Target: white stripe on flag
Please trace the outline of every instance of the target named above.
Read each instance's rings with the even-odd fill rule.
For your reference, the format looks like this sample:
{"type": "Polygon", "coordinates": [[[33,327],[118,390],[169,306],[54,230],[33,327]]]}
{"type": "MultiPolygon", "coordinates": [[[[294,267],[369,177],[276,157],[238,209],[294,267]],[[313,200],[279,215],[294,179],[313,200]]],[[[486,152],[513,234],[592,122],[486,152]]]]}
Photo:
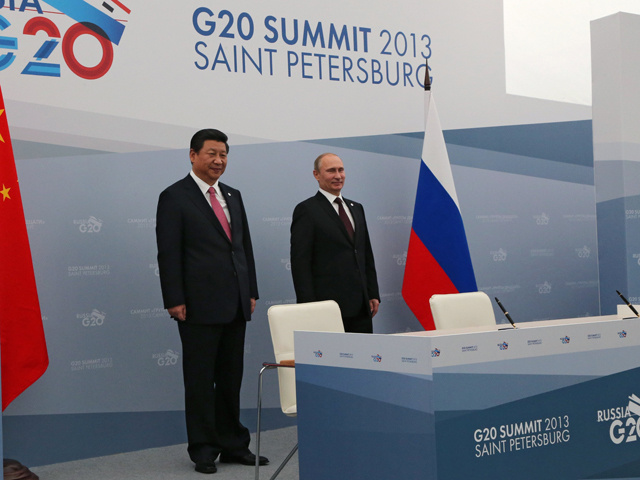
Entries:
{"type": "Polygon", "coordinates": [[[460,208],[455,188],[449,159],[434,99],[433,98],[431,92],[426,92],[425,99],[425,135],[422,154],[422,160],[445,189],[453,200],[457,207],[460,208]]]}

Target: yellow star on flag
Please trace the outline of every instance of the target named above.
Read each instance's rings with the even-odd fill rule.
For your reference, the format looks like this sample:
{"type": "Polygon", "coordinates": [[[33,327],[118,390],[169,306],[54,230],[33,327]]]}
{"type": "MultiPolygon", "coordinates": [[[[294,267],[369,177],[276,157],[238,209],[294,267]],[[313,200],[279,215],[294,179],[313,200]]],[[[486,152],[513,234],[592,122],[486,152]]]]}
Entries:
{"type": "Polygon", "coordinates": [[[6,187],[3,183],[3,188],[0,192],[3,196],[3,201],[7,199],[7,198],[11,199],[11,197],[9,195],[10,188],[6,187]]]}
{"type": "MultiPolygon", "coordinates": [[[[1,134],[0,135],[0,141],[3,143],[5,143],[3,138],[1,134]]],[[[0,109],[0,115],[1,117],[4,112],[4,109],[0,109]]]]}

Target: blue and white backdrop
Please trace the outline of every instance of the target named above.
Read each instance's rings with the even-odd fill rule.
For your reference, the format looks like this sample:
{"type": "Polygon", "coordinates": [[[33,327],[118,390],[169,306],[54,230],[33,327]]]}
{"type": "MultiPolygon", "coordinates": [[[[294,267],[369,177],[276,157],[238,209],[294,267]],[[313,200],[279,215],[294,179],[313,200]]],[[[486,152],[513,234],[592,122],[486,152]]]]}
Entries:
{"type": "MultiPolygon", "coordinates": [[[[162,307],[156,259],[155,210],[159,192],[189,172],[188,142],[198,128],[217,127],[230,135],[231,151],[225,181],[243,192],[256,253],[260,299],[247,333],[243,408],[249,413],[255,403],[257,373],[262,362],[273,358],[266,319],[268,306],[296,301],[289,269],[289,229],[293,207],[318,189],[311,172],[314,157],[329,150],[343,157],[348,175],[344,195],[364,203],[379,271],[382,304],[373,329],[379,334],[421,329],[400,297],[422,143],[424,58],[428,58],[479,288],[501,299],[517,322],[599,314],[600,308],[592,123],[589,21],[629,7],[628,2],[612,1],[605,7],[569,0],[548,0],[524,6],[518,0],[403,0],[388,2],[210,1],[154,2],[103,0],[0,0],[4,36],[12,38],[0,74],[17,161],[51,363],[47,373],[4,412],[5,454],[34,465],[184,441],[181,348],[176,328],[162,307]],[[73,26],[86,19],[98,24],[118,41],[111,44],[73,26]],[[547,39],[549,17],[558,38],[547,39]],[[60,425],[71,433],[60,438],[60,425]]],[[[278,408],[276,382],[267,382],[266,407],[278,408]]]]}

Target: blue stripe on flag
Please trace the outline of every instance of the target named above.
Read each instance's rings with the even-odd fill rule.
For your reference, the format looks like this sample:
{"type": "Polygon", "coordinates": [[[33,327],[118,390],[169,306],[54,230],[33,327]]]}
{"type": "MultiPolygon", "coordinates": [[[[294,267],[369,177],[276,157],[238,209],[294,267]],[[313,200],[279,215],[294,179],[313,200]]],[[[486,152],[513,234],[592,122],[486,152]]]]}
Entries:
{"type": "Polygon", "coordinates": [[[449,277],[459,292],[477,291],[477,287],[474,274],[461,215],[458,206],[422,160],[420,169],[413,220],[413,229],[422,242],[449,277]]]}

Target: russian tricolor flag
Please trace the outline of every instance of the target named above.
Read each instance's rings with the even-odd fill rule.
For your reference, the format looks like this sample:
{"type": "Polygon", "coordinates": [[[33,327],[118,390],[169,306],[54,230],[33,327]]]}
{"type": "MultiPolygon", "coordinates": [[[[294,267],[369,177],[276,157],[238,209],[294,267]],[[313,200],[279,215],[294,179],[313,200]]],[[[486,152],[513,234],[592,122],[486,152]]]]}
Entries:
{"type": "Polygon", "coordinates": [[[429,304],[430,297],[434,294],[444,294],[477,291],[477,287],[447,151],[434,100],[427,80],[427,90],[425,94],[425,133],[411,234],[408,250],[402,292],[406,303],[426,330],[433,330],[435,327],[429,304]]]}

